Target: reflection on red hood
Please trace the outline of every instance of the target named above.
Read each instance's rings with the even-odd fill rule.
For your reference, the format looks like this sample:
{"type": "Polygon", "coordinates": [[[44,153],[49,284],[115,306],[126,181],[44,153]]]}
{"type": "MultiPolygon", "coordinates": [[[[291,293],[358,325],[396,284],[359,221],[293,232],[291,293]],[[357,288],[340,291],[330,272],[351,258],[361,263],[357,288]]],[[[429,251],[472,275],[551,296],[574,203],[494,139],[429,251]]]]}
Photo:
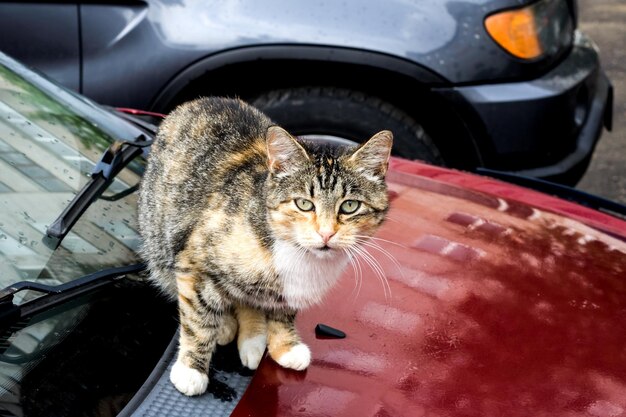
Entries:
{"type": "Polygon", "coordinates": [[[323,304],[300,314],[298,328],[313,352],[313,362],[306,372],[287,371],[265,358],[233,415],[244,416],[626,416],[626,242],[626,223],[591,210],[501,182],[403,160],[394,160],[388,177],[392,204],[388,220],[373,240],[380,249],[370,249],[384,271],[384,278],[363,263],[361,278],[357,270],[348,270],[337,288],[327,298],[323,304]],[[346,331],[346,339],[316,339],[313,329],[318,322],[346,331]]]}

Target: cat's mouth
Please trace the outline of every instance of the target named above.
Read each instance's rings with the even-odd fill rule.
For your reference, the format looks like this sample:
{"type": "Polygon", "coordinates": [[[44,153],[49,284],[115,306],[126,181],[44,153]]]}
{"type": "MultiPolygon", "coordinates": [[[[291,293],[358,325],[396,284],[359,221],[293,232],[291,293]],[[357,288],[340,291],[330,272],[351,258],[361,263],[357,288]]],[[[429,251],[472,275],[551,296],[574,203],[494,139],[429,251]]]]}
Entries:
{"type": "Polygon", "coordinates": [[[335,255],[339,251],[342,249],[335,245],[321,244],[321,246],[318,242],[318,245],[310,245],[312,244],[304,245],[299,245],[310,253],[322,258],[331,257],[335,255]]]}
{"type": "Polygon", "coordinates": [[[325,258],[329,257],[333,257],[336,252],[337,252],[337,248],[328,245],[325,245],[317,247],[311,249],[312,252],[319,257],[325,258]]]}

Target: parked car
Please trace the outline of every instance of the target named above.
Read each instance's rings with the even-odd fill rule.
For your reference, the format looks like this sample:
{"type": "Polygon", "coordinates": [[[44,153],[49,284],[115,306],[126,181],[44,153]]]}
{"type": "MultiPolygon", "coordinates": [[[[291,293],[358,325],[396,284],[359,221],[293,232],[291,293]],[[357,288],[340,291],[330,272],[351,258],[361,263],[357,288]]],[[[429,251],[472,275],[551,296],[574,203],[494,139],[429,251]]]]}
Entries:
{"type": "Polygon", "coordinates": [[[105,104],[169,112],[175,105],[199,95],[236,95],[255,103],[278,122],[299,135],[330,136],[354,140],[369,137],[383,126],[396,132],[395,155],[463,169],[486,167],[573,184],[583,175],[604,125],[611,129],[612,88],[601,67],[593,42],[577,28],[576,0],[431,0],[403,1],[351,0],[339,2],[227,0],[217,1],[146,0],[126,2],[58,2],[37,1],[0,3],[0,50],[42,70],[69,87],[105,104]]]}
{"type": "MultiPolygon", "coordinates": [[[[596,210],[496,180],[398,158],[392,159],[388,178],[391,206],[388,220],[373,241],[379,246],[369,249],[380,267],[350,269],[322,305],[301,313],[297,326],[314,353],[312,364],[305,372],[287,371],[265,357],[255,373],[242,367],[234,344],[218,350],[211,364],[209,392],[193,399],[180,394],[168,380],[177,347],[177,309],[146,282],[136,252],[139,242],[136,214],[138,183],[154,127],[137,117],[105,109],[58,86],[0,53],[0,259],[0,401],[0,414],[7,416],[222,416],[407,416],[430,415],[463,416],[527,416],[618,415],[626,410],[626,372],[624,316],[626,309],[626,222],[596,210]],[[345,332],[345,339],[318,327],[320,323],[345,332]]],[[[611,210],[626,213],[625,207],[607,205],[611,210]]],[[[126,110],[140,117],[159,116],[126,110]]]]}

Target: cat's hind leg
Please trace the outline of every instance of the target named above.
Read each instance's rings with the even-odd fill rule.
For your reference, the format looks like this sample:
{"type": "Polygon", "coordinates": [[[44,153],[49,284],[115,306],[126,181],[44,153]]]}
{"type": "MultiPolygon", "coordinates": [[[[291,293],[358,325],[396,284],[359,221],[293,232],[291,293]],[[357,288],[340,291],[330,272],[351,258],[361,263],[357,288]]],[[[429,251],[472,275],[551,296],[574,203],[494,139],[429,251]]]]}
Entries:
{"type": "Polygon", "coordinates": [[[307,345],[302,342],[295,327],[295,323],[296,311],[281,311],[268,314],[268,350],[271,357],[280,365],[286,368],[297,370],[304,370],[309,366],[311,359],[311,352],[307,345]]]}
{"type": "Polygon", "coordinates": [[[239,354],[242,364],[250,369],[257,369],[265,351],[267,344],[267,322],[265,313],[250,307],[238,305],[235,310],[239,326],[238,345],[239,354]]]}
{"type": "Polygon", "coordinates": [[[222,317],[222,322],[218,330],[217,340],[217,344],[221,346],[227,345],[233,341],[237,335],[238,328],[238,324],[237,320],[234,316],[232,311],[227,311],[222,317]]]}
{"type": "Polygon", "coordinates": [[[170,373],[170,380],[181,393],[190,396],[202,394],[206,391],[209,381],[208,374],[211,357],[215,349],[223,316],[226,309],[222,300],[216,295],[211,299],[206,299],[199,290],[199,278],[192,274],[178,273],[176,277],[178,292],[178,300],[180,324],[179,350],[177,359],[170,373]]]}

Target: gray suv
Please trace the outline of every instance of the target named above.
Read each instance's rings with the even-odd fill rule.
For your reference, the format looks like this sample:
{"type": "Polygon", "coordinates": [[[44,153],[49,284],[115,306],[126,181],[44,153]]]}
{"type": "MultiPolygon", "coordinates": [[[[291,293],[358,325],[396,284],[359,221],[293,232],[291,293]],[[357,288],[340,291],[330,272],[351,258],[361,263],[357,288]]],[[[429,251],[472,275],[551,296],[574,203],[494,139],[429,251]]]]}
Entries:
{"type": "Polygon", "coordinates": [[[395,154],[463,169],[486,168],[573,184],[583,175],[603,127],[611,129],[612,87],[601,68],[594,44],[578,30],[576,0],[369,0],[317,1],[239,0],[201,1],[181,0],[50,2],[44,1],[0,3],[0,50],[41,70],[62,83],[104,104],[165,112],[184,101],[203,95],[240,96],[261,108],[276,121],[299,136],[322,136],[358,141],[383,128],[393,130],[396,137],[395,154]]]}

